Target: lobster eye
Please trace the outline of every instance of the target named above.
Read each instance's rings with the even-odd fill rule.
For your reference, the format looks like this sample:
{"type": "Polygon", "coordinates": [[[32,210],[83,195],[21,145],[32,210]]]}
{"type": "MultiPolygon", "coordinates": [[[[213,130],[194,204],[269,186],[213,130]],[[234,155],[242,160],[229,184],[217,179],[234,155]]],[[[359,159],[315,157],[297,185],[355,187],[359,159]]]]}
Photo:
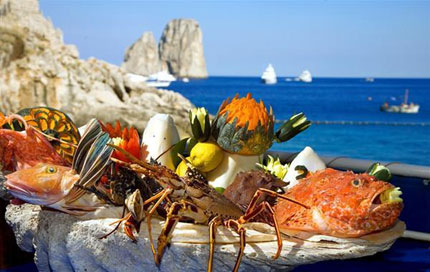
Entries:
{"type": "Polygon", "coordinates": [[[352,184],[355,188],[356,187],[360,186],[361,182],[359,179],[354,179],[352,182],[352,184]]]}
{"type": "Polygon", "coordinates": [[[48,173],[56,173],[57,172],[57,168],[55,167],[51,167],[53,166],[49,167],[46,169],[47,174],[48,173]]]}

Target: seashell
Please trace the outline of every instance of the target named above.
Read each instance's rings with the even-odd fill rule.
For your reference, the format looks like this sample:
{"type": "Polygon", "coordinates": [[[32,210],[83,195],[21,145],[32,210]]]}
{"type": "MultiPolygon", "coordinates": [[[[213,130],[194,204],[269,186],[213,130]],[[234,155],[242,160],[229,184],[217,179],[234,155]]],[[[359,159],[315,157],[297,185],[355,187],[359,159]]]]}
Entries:
{"type": "Polygon", "coordinates": [[[287,189],[292,187],[298,183],[297,175],[299,177],[301,173],[295,169],[298,166],[305,166],[308,171],[313,172],[327,168],[322,159],[316,154],[312,148],[307,146],[301,151],[291,163],[288,171],[283,180],[290,183],[285,188],[287,189]]]}
{"type": "Polygon", "coordinates": [[[175,171],[175,168],[172,159],[171,152],[166,152],[172,145],[176,144],[180,140],[177,128],[172,117],[168,114],[157,114],[150,118],[147,124],[142,136],[142,144],[147,145],[147,150],[149,154],[147,159],[153,158],[154,159],[158,159],[157,161],[162,164],[175,171]],[[160,158],[157,158],[164,152],[166,153],[160,157],[160,158]]]}

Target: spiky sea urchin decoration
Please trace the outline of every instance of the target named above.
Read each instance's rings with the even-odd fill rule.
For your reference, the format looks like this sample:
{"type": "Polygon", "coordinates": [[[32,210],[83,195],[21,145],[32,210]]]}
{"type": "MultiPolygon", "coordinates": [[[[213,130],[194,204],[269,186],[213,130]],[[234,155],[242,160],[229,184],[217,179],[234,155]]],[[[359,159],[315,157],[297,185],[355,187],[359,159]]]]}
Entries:
{"type": "Polygon", "coordinates": [[[223,102],[214,121],[212,128],[213,134],[219,145],[225,150],[229,152],[245,155],[258,155],[263,153],[273,144],[273,133],[274,119],[272,109],[268,112],[262,100],[258,103],[252,98],[249,92],[246,97],[240,98],[236,95],[230,102],[228,99],[223,102]]]}

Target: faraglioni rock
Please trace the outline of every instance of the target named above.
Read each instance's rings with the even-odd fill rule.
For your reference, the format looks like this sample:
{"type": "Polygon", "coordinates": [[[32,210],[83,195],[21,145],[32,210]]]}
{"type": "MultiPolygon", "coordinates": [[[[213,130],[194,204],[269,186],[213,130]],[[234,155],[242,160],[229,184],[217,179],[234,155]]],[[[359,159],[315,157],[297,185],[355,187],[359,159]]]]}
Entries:
{"type": "Polygon", "coordinates": [[[159,44],[160,58],[162,62],[166,64],[171,74],[172,74],[178,77],[201,78],[206,78],[208,75],[204,56],[202,39],[203,39],[201,30],[198,21],[191,19],[174,19],[167,24],[164,30],[159,44]]]}
{"type": "MultiPolygon", "coordinates": [[[[207,226],[184,223],[178,223],[173,233],[170,247],[166,248],[160,267],[155,266],[149,242],[146,222],[142,223],[137,239],[137,243],[133,243],[122,231],[118,231],[104,239],[99,239],[115,227],[115,218],[93,218],[79,219],[70,215],[55,211],[42,210],[37,206],[26,204],[20,206],[8,205],[5,218],[17,237],[17,243],[24,251],[35,252],[35,262],[39,271],[167,271],[206,271],[209,248],[208,242],[209,232],[207,226]]],[[[277,249],[276,237],[271,226],[261,223],[246,224],[247,243],[239,271],[288,271],[300,265],[326,260],[354,258],[371,255],[389,248],[397,238],[401,236],[405,228],[404,223],[399,221],[395,226],[383,232],[364,236],[360,238],[340,238],[297,232],[283,237],[283,247],[280,257],[274,261],[272,258],[277,249]]],[[[218,227],[214,259],[214,271],[231,271],[237,258],[239,240],[237,234],[223,227],[218,227]]],[[[154,218],[152,224],[155,241],[159,234],[163,222],[154,218]]],[[[121,216],[122,207],[117,207],[109,214],[116,218],[121,216]]]]}
{"type": "Polygon", "coordinates": [[[161,64],[159,56],[158,46],[153,36],[152,32],[144,32],[142,36],[132,45],[128,48],[125,54],[124,58],[124,62],[121,67],[127,71],[131,73],[142,75],[149,75],[154,74],[162,70],[161,64]]]}
{"type": "Polygon", "coordinates": [[[79,53],[75,46],[64,44],[61,31],[54,28],[51,22],[40,13],[37,0],[0,0],[0,110],[7,114],[13,113],[25,107],[40,106],[50,106],[66,112],[79,125],[85,124],[89,119],[94,117],[106,122],[113,122],[118,119],[123,125],[133,125],[142,131],[150,117],[157,113],[166,113],[172,115],[176,123],[182,131],[187,130],[189,125],[187,110],[192,107],[191,102],[178,93],[171,91],[159,90],[148,86],[144,83],[137,83],[130,79],[124,70],[112,64],[92,58],[85,60],[79,59],[79,53]]]}

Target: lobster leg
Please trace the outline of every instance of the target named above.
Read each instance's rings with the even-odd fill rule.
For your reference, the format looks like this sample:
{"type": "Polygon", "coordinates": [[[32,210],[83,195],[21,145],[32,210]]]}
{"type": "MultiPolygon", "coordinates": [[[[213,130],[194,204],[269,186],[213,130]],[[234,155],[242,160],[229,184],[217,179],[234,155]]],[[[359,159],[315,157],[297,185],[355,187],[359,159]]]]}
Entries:
{"type": "Polygon", "coordinates": [[[283,199],[294,203],[303,207],[307,209],[310,209],[310,207],[306,205],[295,200],[273,191],[268,189],[263,188],[259,188],[255,193],[248,206],[246,213],[249,211],[254,209],[259,199],[263,194],[267,194],[272,196],[274,197],[278,197],[283,199]]]}
{"type": "Polygon", "coordinates": [[[237,220],[231,219],[230,219],[225,222],[224,223],[225,226],[233,229],[239,234],[240,238],[239,252],[236,261],[235,265],[233,269],[233,272],[237,272],[239,269],[240,264],[243,256],[246,243],[246,238],[245,233],[246,235],[246,231],[245,229],[240,221],[242,217],[237,220]]]}
{"type": "Polygon", "coordinates": [[[219,216],[215,216],[209,223],[209,234],[210,248],[208,262],[208,272],[210,272],[212,271],[213,263],[213,259],[215,243],[216,230],[218,226],[218,225],[222,223],[221,217],[219,216]]]}
{"type": "Polygon", "coordinates": [[[268,210],[274,223],[277,239],[278,248],[277,252],[273,258],[275,259],[279,257],[282,249],[282,242],[278,225],[275,217],[274,216],[274,212],[269,203],[265,201],[256,206],[256,208],[254,204],[251,208],[253,209],[248,209],[246,213],[237,220],[231,219],[227,220],[224,224],[226,227],[234,229],[238,233],[240,237],[240,246],[238,255],[233,271],[237,272],[239,268],[246,244],[246,239],[245,235],[246,231],[243,225],[251,220],[264,211],[268,210]]]}
{"type": "Polygon", "coordinates": [[[267,189],[263,188],[259,188],[254,195],[244,215],[237,220],[242,224],[248,222],[254,218],[259,214],[265,210],[268,211],[272,219],[274,226],[277,238],[278,249],[273,259],[277,259],[282,251],[282,241],[278,223],[275,216],[273,208],[271,207],[269,203],[265,201],[257,205],[258,201],[264,194],[268,194],[274,197],[278,197],[294,203],[308,209],[310,208],[306,205],[301,203],[293,199],[286,197],[283,195],[267,189]]]}
{"type": "MultiPolygon", "coordinates": [[[[111,225],[117,223],[118,223],[116,227],[113,230],[99,238],[100,239],[104,239],[106,238],[113,233],[118,229],[120,225],[123,220],[121,219],[116,221],[115,221],[109,225],[111,225]]],[[[126,209],[125,205],[122,213],[123,218],[124,217],[125,211],[125,207],[126,209]]]]}
{"type": "Polygon", "coordinates": [[[153,240],[152,233],[151,217],[156,210],[158,206],[162,203],[162,201],[168,197],[168,196],[172,191],[172,189],[168,188],[166,188],[161,191],[144,202],[144,206],[158,198],[158,200],[153,206],[147,215],[147,220],[148,232],[151,248],[153,254],[154,260],[157,265],[159,264],[159,259],[158,259],[153,240]]]}
{"type": "Polygon", "coordinates": [[[201,209],[192,203],[181,200],[181,202],[175,202],[170,206],[168,214],[165,222],[158,239],[157,248],[157,259],[156,263],[159,264],[163,255],[164,250],[168,243],[171,235],[174,229],[182,216],[193,218],[196,223],[207,222],[207,216],[203,213],[201,209]]]}

